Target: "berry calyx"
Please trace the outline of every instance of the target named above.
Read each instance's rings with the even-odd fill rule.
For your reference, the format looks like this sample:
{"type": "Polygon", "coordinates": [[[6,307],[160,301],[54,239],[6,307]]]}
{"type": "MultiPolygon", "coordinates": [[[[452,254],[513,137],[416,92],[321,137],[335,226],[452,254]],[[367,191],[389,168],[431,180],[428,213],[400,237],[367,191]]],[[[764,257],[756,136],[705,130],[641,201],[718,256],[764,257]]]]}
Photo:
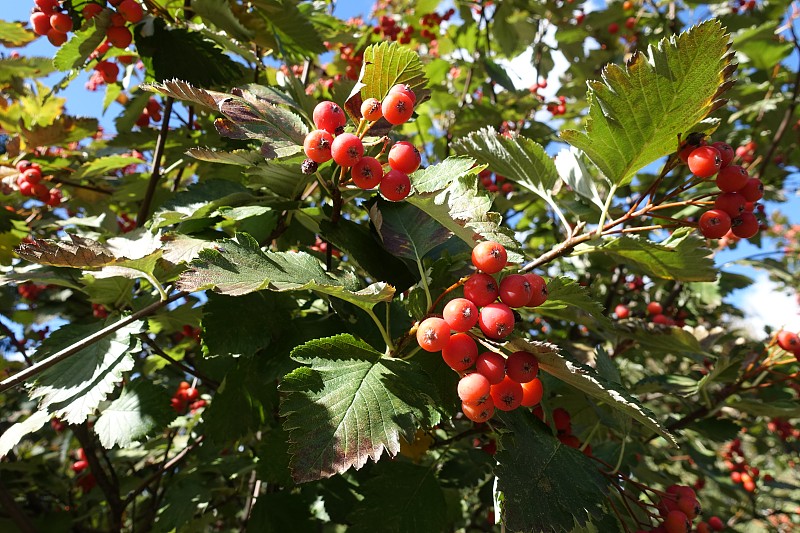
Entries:
{"type": "Polygon", "coordinates": [[[503,245],[499,243],[491,241],[483,241],[475,246],[472,251],[472,262],[475,267],[488,274],[493,274],[499,272],[506,266],[507,260],[507,253],[503,245]]]}
{"type": "Polygon", "coordinates": [[[521,384],[530,382],[537,377],[539,369],[539,362],[533,354],[523,351],[518,351],[511,354],[508,358],[506,364],[506,372],[508,377],[521,384]]]}
{"type": "Polygon", "coordinates": [[[724,236],[731,228],[731,218],[729,214],[720,209],[712,209],[703,213],[699,220],[699,229],[705,238],[718,239],[724,236]]]}
{"type": "Polygon", "coordinates": [[[411,186],[410,179],[407,174],[392,169],[383,176],[380,185],[380,191],[387,200],[394,201],[400,201],[408,197],[411,191],[411,186]]]}
{"type": "Polygon", "coordinates": [[[478,355],[477,343],[466,333],[456,333],[450,337],[447,343],[442,349],[442,356],[444,360],[450,367],[459,372],[463,372],[473,365],[478,355]]]}
{"type": "Polygon", "coordinates": [[[735,156],[735,152],[733,148],[729,144],[722,141],[713,142],[711,146],[715,148],[719,151],[721,160],[721,168],[727,167],[733,160],[735,156]]]}
{"type": "Polygon", "coordinates": [[[464,404],[471,405],[477,405],[483,402],[489,397],[491,385],[486,377],[479,373],[473,373],[465,376],[459,381],[457,389],[458,395],[464,404]]]}
{"type": "Polygon", "coordinates": [[[690,171],[698,177],[705,178],[712,176],[718,172],[722,164],[722,160],[719,152],[716,148],[709,146],[701,146],[692,151],[687,160],[690,171]]]}
{"type": "Polygon", "coordinates": [[[364,147],[360,138],[350,133],[342,133],[335,137],[331,145],[331,152],[333,160],[338,164],[344,167],[351,167],[360,161],[364,154],[364,147]]]}
{"type": "Polygon", "coordinates": [[[482,307],[492,303],[499,297],[499,290],[496,282],[492,276],[484,273],[476,273],[468,278],[464,285],[464,296],[478,307],[482,307]]]}
{"type": "Polygon", "coordinates": [[[418,327],[416,335],[417,341],[421,348],[429,352],[436,352],[441,350],[446,346],[450,339],[450,327],[445,320],[437,317],[429,317],[422,322],[418,327]]]}
{"type": "Polygon", "coordinates": [[[471,300],[464,298],[457,298],[448,302],[443,309],[443,317],[452,330],[459,332],[466,332],[477,324],[479,313],[477,307],[471,300]]]}
{"type": "Polygon", "coordinates": [[[416,105],[416,95],[409,85],[405,84],[396,84],[389,90],[389,94],[396,93],[400,93],[405,95],[411,100],[413,105],[416,105]]]}
{"type": "Polygon", "coordinates": [[[486,336],[493,339],[501,339],[511,334],[514,328],[515,321],[513,311],[506,305],[502,303],[490,303],[481,309],[479,315],[478,323],[481,329],[486,336]]]}
{"type": "Polygon", "coordinates": [[[332,135],[327,131],[323,129],[319,129],[311,132],[304,138],[304,152],[307,158],[317,163],[323,163],[328,161],[332,158],[331,147],[333,140],[332,135]]]}
{"type": "Polygon", "coordinates": [[[380,184],[383,177],[383,169],[381,163],[375,158],[369,156],[365,156],[351,168],[351,177],[354,184],[358,187],[365,190],[372,189],[376,187],[380,184]]]}
{"type": "Polygon", "coordinates": [[[510,411],[520,406],[522,401],[523,391],[521,384],[506,376],[500,383],[491,386],[490,392],[495,408],[505,411],[510,411]]]}

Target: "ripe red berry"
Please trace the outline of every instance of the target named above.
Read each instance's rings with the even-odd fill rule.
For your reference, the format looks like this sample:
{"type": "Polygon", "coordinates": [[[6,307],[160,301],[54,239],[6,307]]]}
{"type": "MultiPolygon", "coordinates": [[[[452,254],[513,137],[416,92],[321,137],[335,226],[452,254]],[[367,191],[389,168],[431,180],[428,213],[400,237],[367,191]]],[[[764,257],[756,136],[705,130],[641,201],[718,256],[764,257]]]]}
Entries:
{"type": "Polygon", "coordinates": [[[411,184],[408,175],[396,170],[390,170],[384,175],[380,184],[380,191],[385,198],[391,201],[400,201],[408,197],[411,191],[411,184]]]}
{"type": "Polygon", "coordinates": [[[21,175],[17,180],[23,180],[28,182],[33,185],[38,184],[42,178],[40,169],[38,167],[29,168],[21,173],[21,175]]]}
{"type": "Polygon", "coordinates": [[[124,17],[126,21],[135,24],[141,21],[144,13],[141,5],[134,0],[123,0],[116,9],[124,17]]]}
{"type": "Polygon", "coordinates": [[[73,463],[71,467],[73,471],[77,473],[81,472],[87,468],[89,467],[88,461],[82,459],[73,463]]]}
{"type": "Polygon", "coordinates": [[[746,200],[742,194],[735,192],[721,193],[717,197],[714,204],[714,208],[724,211],[733,218],[737,216],[744,211],[746,200]]]}
{"type": "Polygon", "coordinates": [[[186,389],[182,389],[183,397],[188,401],[195,401],[199,396],[199,390],[193,387],[190,387],[186,389]]]}
{"type": "Polygon", "coordinates": [[[491,396],[484,402],[475,406],[462,403],[462,411],[467,418],[476,423],[482,423],[492,418],[494,411],[494,405],[491,396]]]}
{"type": "Polygon", "coordinates": [[[659,314],[663,312],[663,308],[661,304],[657,302],[650,302],[647,306],[647,310],[648,314],[653,315],[659,314]]]}
{"type": "Polygon", "coordinates": [[[506,376],[500,383],[491,386],[490,392],[495,408],[505,411],[510,411],[520,406],[522,401],[523,394],[522,385],[506,376]]]}
{"type": "Polygon", "coordinates": [[[384,100],[381,105],[384,118],[391,124],[398,125],[405,123],[410,119],[413,113],[414,105],[413,101],[405,93],[399,92],[390,93],[384,100]]]}
{"type": "Polygon", "coordinates": [[[776,339],[778,345],[784,350],[795,353],[800,352],[800,337],[796,333],[785,330],[782,330],[777,334],[776,339]]]}
{"type": "Polygon", "coordinates": [[[691,524],[687,516],[683,512],[676,510],[669,512],[665,518],[664,523],[663,523],[666,533],[687,533],[691,531],[691,524]]]}
{"type": "Polygon", "coordinates": [[[429,352],[436,352],[443,349],[450,339],[450,327],[445,320],[437,317],[429,317],[422,322],[418,327],[416,335],[417,341],[421,348],[429,352]]]}
{"type": "Polygon", "coordinates": [[[692,151],[687,161],[689,166],[690,171],[698,177],[705,178],[712,176],[719,171],[722,161],[719,151],[715,148],[710,146],[701,146],[692,151]]]}
{"type": "Polygon", "coordinates": [[[333,141],[332,135],[328,131],[321,129],[313,131],[306,135],[304,142],[304,150],[306,157],[317,163],[323,163],[328,161],[332,158],[331,148],[333,141]]]}
{"type": "Polygon", "coordinates": [[[350,133],[343,133],[336,136],[333,140],[331,147],[331,152],[333,160],[338,164],[344,167],[351,167],[360,161],[364,153],[364,147],[360,138],[350,133]]]}
{"type": "Polygon", "coordinates": [[[759,200],[763,197],[764,189],[763,184],[759,178],[749,178],[739,192],[744,197],[747,202],[755,202],[759,200]]]}
{"type": "Polygon", "coordinates": [[[421,156],[419,151],[410,143],[403,141],[394,144],[390,150],[388,156],[388,161],[391,168],[405,173],[410,174],[417,170],[421,163],[421,156]]]}
{"type": "Polygon", "coordinates": [[[52,45],[57,47],[63,45],[67,41],[68,37],[65,33],[59,31],[53,28],[51,28],[46,35],[48,40],[52,45]]]}
{"type": "Polygon", "coordinates": [[[363,118],[369,121],[373,122],[378,120],[383,117],[381,102],[375,98],[369,98],[366,100],[364,100],[361,106],[361,111],[363,118]]]}
{"type": "Polygon", "coordinates": [[[383,177],[383,171],[381,163],[373,157],[365,156],[351,168],[351,177],[354,184],[358,187],[365,190],[372,189],[376,187],[380,184],[383,177]]]}
{"type": "Polygon", "coordinates": [[[539,369],[539,362],[533,354],[523,351],[518,351],[513,353],[508,357],[506,365],[506,372],[509,378],[521,384],[530,382],[537,377],[539,369]]]}
{"type": "Polygon", "coordinates": [[[505,371],[506,359],[501,355],[494,352],[483,352],[476,358],[476,370],[487,378],[492,386],[499,383],[505,378],[505,371]]]}
{"type": "Polygon", "coordinates": [[[743,212],[732,219],[732,225],[731,230],[735,236],[745,239],[748,239],[756,235],[759,230],[759,223],[755,215],[750,212],[743,212]]]}
{"type": "Polygon", "coordinates": [[[389,94],[396,93],[401,93],[405,95],[412,101],[412,105],[416,105],[416,95],[409,85],[405,84],[396,84],[389,90],[389,94]]]}
{"type": "Polygon", "coordinates": [[[719,189],[724,192],[736,192],[742,189],[748,181],[749,175],[746,169],[737,165],[732,165],[721,169],[718,174],[716,180],[716,184],[719,189]]]}
{"type": "Polygon", "coordinates": [[[491,385],[486,377],[479,373],[472,373],[461,378],[457,386],[458,395],[462,402],[469,405],[477,405],[483,402],[489,397],[491,385]]]}
{"type": "Polygon", "coordinates": [[[610,23],[607,28],[609,33],[612,34],[616,34],[619,30],[619,25],[616,23],[610,23]]]}
{"type": "Polygon", "coordinates": [[[472,251],[472,262],[475,267],[488,274],[493,274],[499,272],[506,266],[507,260],[507,253],[503,245],[499,243],[491,241],[482,241],[475,246],[472,251]]]}
{"type": "Polygon", "coordinates": [[[101,12],[102,12],[103,8],[100,4],[94,3],[90,3],[85,5],[81,13],[85,20],[90,20],[96,16],[101,12]]]}
{"type": "Polygon", "coordinates": [[[548,291],[546,281],[540,276],[534,273],[526,273],[525,276],[531,286],[531,297],[527,304],[528,307],[536,307],[543,304],[548,299],[548,291]]]}
{"type": "Polygon", "coordinates": [[[622,304],[618,304],[615,308],[614,312],[619,319],[625,319],[629,317],[630,313],[630,311],[628,307],[622,304]]]}
{"type": "Polygon", "coordinates": [[[452,329],[458,332],[466,332],[477,324],[479,313],[477,307],[471,300],[464,298],[455,298],[447,303],[443,310],[443,315],[444,319],[452,329]]]}
{"type": "Polygon", "coordinates": [[[54,13],[50,18],[50,24],[52,28],[60,32],[65,34],[69,32],[73,29],[73,23],[71,17],[66,13],[54,13]]]}
{"type": "Polygon", "coordinates": [[[626,28],[631,29],[635,28],[636,22],[636,18],[634,17],[628,17],[626,20],[625,24],[626,28]]]}
{"type": "Polygon", "coordinates": [[[697,524],[695,529],[697,533],[710,533],[712,530],[709,525],[705,522],[702,522],[702,521],[697,524]]]}
{"type": "Polygon", "coordinates": [[[526,306],[531,299],[532,295],[532,290],[531,285],[527,278],[523,275],[517,274],[511,274],[502,279],[499,286],[499,296],[502,302],[511,307],[517,308],[526,306]]]}
{"type": "MultiPolygon", "coordinates": [[[[114,83],[117,79],[119,72],[119,68],[116,64],[109,61],[99,61],[95,67],[95,70],[99,72],[105,83],[114,83]]],[[[148,118],[149,121],[149,115],[148,118]]]]}
{"type": "Polygon", "coordinates": [[[558,432],[563,433],[571,433],[571,416],[565,409],[561,408],[555,408],[552,413],[552,419],[555,426],[558,432]]]}
{"type": "Polygon", "coordinates": [[[735,156],[734,149],[727,143],[721,141],[713,142],[711,146],[715,148],[719,151],[721,160],[721,168],[727,167],[733,160],[735,156]]]}
{"type": "Polygon", "coordinates": [[[129,29],[123,26],[112,26],[107,29],[106,34],[108,42],[113,46],[119,48],[126,48],[132,43],[132,35],[129,29]]]}
{"type": "Polygon", "coordinates": [[[500,303],[490,303],[480,310],[478,323],[481,329],[486,336],[493,339],[501,339],[511,334],[514,328],[515,321],[513,312],[507,305],[500,303]]]}
{"type": "Polygon", "coordinates": [[[478,307],[482,307],[492,303],[499,297],[499,290],[496,282],[492,276],[484,273],[475,273],[464,283],[464,296],[478,307]]]}
{"type": "Polygon", "coordinates": [[[522,383],[523,395],[521,405],[525,407],[532,407],[539,404],[543,396],[543,386],[540,379],[536,378],[526,383],[522,383]]]}
{"type": "Polygon", "coordinates": [[[59,9],[58,0],[34,0],[34,4],[45,14],[50,15],[58,11],[59,9]]]}
{"type": "Polygon", "coordinates": [[[38,35],[47,35],[51,29],[50,16],[41,11],[32,13],[29,20],[32,28],[34,32],[38,35]]]}
{"type": "Polygon", "coordinates": [[[713,516],[708,519],[708,523],[711,528],[715,531],[721,531],[725,528],[725,524],[718,516],[713,516]]]}
{"type": "Polygon", "coordinates": [[[339,105],[331,101],[324,101],[317,104],[312,115],[313,121],[317,129],[321,129],[333,134],[337,134],[342,132],[347,120],[346,114],[339,105]]]}
{"type": "Polygon", "coordinates": [[[477,358],[478,352],[477,345],[473,339],[465,333],[456,333],[450,337],[447,343],[442,349],[442,355],[444,360],[450,367],[459,372],[463,372],[472,366],[477,358]]]}
{"type": "Polygon", "coordinates": [[[703,213],[699,220],[699,228],[702,234],[707,238],[718,239],[724,236],[731,228],[731,217],[725,211],[718,209],[712,209],[703,213]]]}
{"type": "Polygon", "coordinates": [[[693,520],[697,516],[701,514],[702,510],[696,498],[680,496],[677,500],[677,505],[678,509],[686,515],[689,520],[693,520]]]}

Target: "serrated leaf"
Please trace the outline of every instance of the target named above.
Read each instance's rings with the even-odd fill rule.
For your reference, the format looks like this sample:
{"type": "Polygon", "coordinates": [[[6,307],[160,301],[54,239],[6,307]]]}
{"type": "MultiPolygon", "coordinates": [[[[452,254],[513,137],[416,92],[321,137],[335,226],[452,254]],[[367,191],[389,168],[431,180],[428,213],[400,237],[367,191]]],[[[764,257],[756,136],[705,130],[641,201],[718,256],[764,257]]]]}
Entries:
{"type": "Polygon", "coordinates": [[[26,260],[44,265],[61,267],[86,268],[98,268],[116,262],[116,257],[106,247],[96,241],[73,234],[68,234],[72,242],[35,239],[31,242],[22,243],[16,250],[17,254],[26,260]]]}
{"type": "Polygon", "coordinates": [[[53,63],[56,68],[63,71],[82,68],[90,55],[102,42],[106,35],[106,31],[111,24],[112,10],[104,9],[91,19],[84,28],[79,30],[63,45],[57,51],[53,59],[53,63]]]}
{"type": "Polygon", "coordinates": [[[559,177],[574,191],[588,200],[600,209],[605,209],[604,199],[608,191],[607,181],[603,179],[601,184],[597,182],[590,173],[583,159],[582,153],[574,147],[570,147],[569,150],[563,149],[558,153],[554,161],[559,177]]]}
{"type": "MultiPolygon", "coordinates": [[[[84,422],[123,378],[123,374],[133,368],[134,359],[130,353],[138,342],[133,336],[141,332],[144,327],[143,321],[135,321],[43,371],[37,378],[31,390],[31,399],[38,399],[40,408],[54,414],[66,422],[76,424],[84,422]]],[[[88,325],[76,324],[66,325],[55,331],[43,341],[35,356],[38,361],[98,331],[104,326],[101,322],[88,325]]]]}
{"type": "Polygon", "coordinates": [[[33,147],[58,145],[72,142],[76,142],[96,134],[99,122],[96,118],[76,117],[65,115],[60,115],[51,123],[47,125],[34,125],[30,129],[20,125],[20,133],[27,146],[33,147]]]}
{"type": "Polygon", "coordinates": [[[209,22],[235,39],[242,41],[248,41],[253,37],[253,32],[244,26],[235,15],[232,10],[228,0],[191,0],[191,9],[204,20],[209,22]]]}
{"type": "Polygon", "coordinates": [[[352,526],[348,529],[354,533],[372,533],[378,530],[388,533],[437,533],[446,530],[447,516],[443,511],[446,507],[444,494],[436,476],[436,467],[418,465],[397,461],[380,463],[361,487],[363,499],[358,502],[349,517],[352,526]]]}
{"type": "MultiPolygon", "coordinates": [[[[0,58],[0,82],[9,82],[15,78],[35,78],[47,76],[55,70],[51,58],[39,57],[6,57],[0,58]]],[[[1,20],[0,25],[5,24],[1,20]]]]}
{"type": "Polygon", "coordinates": [[[176,194],[159,208],[154,215],[151,229],[157,229],[174,224],[191,220],[196,220],[210,217],[215,210],[223,206],[233,206],[246,204],[251,202],[256,198],[247,188],[238,183],[225,180],[213,179],[192,184],[186,191],[182,191],[176,194]]]}
{"type": "Polygon", "coordinates": [[[240,232],[234,239],[228,239],[218,243],[216,249],[201,250],[199,258],[193,261],[189,270],[181,274],[178,284],[182,290],[192,291],[212,289],[220,293],[234,296],[241,295],[264,289],[278,291],[311,290],[339,298],[365,309],[370,309],[378,303],[391,301],[395,292],[394,288],[382,282],[374,283],[363,289],[356,291],[347,289],[341,280],[327,273],[314,257],[304,252],[264,252],[250,235],[240,232]]]}
{"type": "Polygon", "coordinates": [[[123,389],[120,396],[105,408],[94,424],[94,431],[98,436],[102,445],[108,450],[116,446],[124,448],[129,446],[133,443],[153,434],[158,430],[167,426],[175,417],[175,413],[169,406],[170,395],[168,391],[152,383],[144,378],[139,378],[126,385],[123,389]]]}
{"type": "Polygon", "coordinates": [[[451,232],[412,204],[390,202],[379,199],[370,209],[370,218],[382,240],[385,249],[393,255],[420,262],[425,255],[439,245],[445,242],[452,236],[451,232]]]}
{"type": "Polygon", "coordinates": [[[203,308],[203,316],[202,325],[204,332],[203,338],[204,354],[209,357],[224,356],[240,357],[253,355],[270,344],[272,338],[280,328],[281,316],[278,311],[283,311],[275,294],[265,291],[260,291],[237,297],[209,293],[207,303],[203,308]],[[241,314],[236,321],[231,322],[230,317],[238,313],[240,309],[248,309],[247,313],[241,314]],[[257,330],[260,335],[253,335],[257,330]]]}
{"type": "Polygon", "coordinates": [[[302,174],[297,163],[283,163],[276,161],[263,161],[262,155],[262,164],[250,168],[245,172],[250,185],[258,185],[280,198],[293,199],[297,197],[314,177],[302,174]]]}
{"type": "Polygon", "coordinates": [[[202,161],[248,167],[263,163],[264,158],[260,153],[252,151],[246,150],[222,151],[204,148],[190,148],[186,153],[192,157],[202,161]]]}
{"type": "Polygon", "coordinates": [[[0,43],[5,47],[21,47],[36,39],[37,35],[33,32],[25,28],[23,23],[0,20],[0,43]]]}
{"type": "Polygon", "coordinates": [[[79,290],[81,290],[81,285],[79,281],[80,271],[54,267],[45,267],[34,264],[15,267],[13,271],[0,276],[0,286],[10,283],[32,282],[47,285],[54,285],[79,290]]]}
{"type": "Polygon", "coordinates": [[[71,180],[100,176],[114,170],[121,169],[131,165],[138,165],[146,162],[138,157],[124,156],[107,156],[97,158],[80,166],[70,177],[71,180]]]}
{"type": "Polygon", "coordinates": [[[616,410],[620,411],[662,436],[671,444],[677,444],[671,433],[661,426],[653,413],[645,407],[631,394],[619,384],[611,382],[602,377],[592,368],[569,359],[562,354],[557,346],[548,343],[515,338],[504,345],[511,351],[526,351],[535,355],[539,362],[540,368],[558,379],[616,410]]]}
{"type": "Polygon", "coordinates": [[[203,239],[199,239],[181,234],[168,234],[161,238],[164,243],[162,259],[174,264],[187,263],[198,257],[201,250],[212,248],[215,243],[203,239]]]}
{"type": "Polygon", "coordinates": [[[304,58],[326,52],[319,30],[311,21],[311,15],[310,11],[314,6],[307,4],[298,3],[288,0],[254,0],[250,3],[257,8],[257,13],[266,23],[265,32],[258,32],[257,39],[266,42],[269,48],[278,49],[282,55],[286,55],[298,61],[304,58]]]}
{"type": "Polygon", "coordinates": [[[536,308],[534,312],[550,317],[575,321],[579,320],[580,311],[587,313],[601,326],[610,329],[614,328],[611,322],[605,314],[602,305],[591,297],[586,289],[570,278],[562,277],[552,278],[547,284],[548,292],[548,300],[536,308]]]}
{"type": "Polygon", "coordinates": [[[591,516],[600,517],[607,513],[605,508],[608,483],[598,470],[596,465],[579,451],[563,444],[552,435],[551,431],[528,412],[523,409],[498,415],[509,432],[501,432],[501,445],[496,455],[497,489],[503,493],[501,507],[504,526],[513,532],[553,532],[572,531],[575,522],[584,525],[591,516]]]}
{"type": "Polygon", "coordinates": [[[414,189],[421,193],[430,193],[443,190],[460,178],[470,175],[476,175],[481,171],[483,167],[476,167],[474,159],[466,157],[448,157],[443,161],[416,171],[410,176],[414,189]]]}
{"type": "Polygon", "coordinates": [[[599,245],[581,245],[576,248],[575,254],[602,252],[611,255],[616,261],[633,265],[651,276],[664,279],[686,281],[715,281],[717,274],[711,251],[704,246],[704,241],[692,233],[693,228],[681,228],[674,231],[671,237],[661,243],[655,243],[637,236],[624,236],[611,239],[599,245]]]}
{"type": "Polygon", "coordinates": [[[693,27],[680,35],[661,40],[657,47],[651,47],[646,55],[640,52],[634,55],[625,69],[613,64],[607,65],[602,72],[603,81],[589,81],[589,114],[584,126],[585,131],[566,130],[560,134],[563,140],[582,150],[613,184],[622,185],[629,183],[637,171],[661,157],[676,151],[678,135],[686,135],[696,130],[695,126],[721,105],[720,94],[729,87],[728,82],[736,67],[731,62],[729,38],[719,21],[711,20],[693,27]]]}
{"type": "Polygon", "coordinates": [[[53,415],[44,410],[40,410],[33,413],[24,420],[16,423],[7,428],[4,433],[0,436],[0,458],[4,458],[9,452],[15,446],[26,436],[37,431],[43,426],[52,418],[53,415]]]}
{"type": "Polygon", "coordinates": [[[280,386],[282,394],[280,412],[285,419],[284,428],[290,433],[291,474],[297,483],[326,478],[353,468],[359,469],[370,459],[377,461],[385,451],[392,457],[400,451],[400,435],[411,441],[418,426],[430,421],[430,409],[436,402],[428,393],[435,389],[426,374],[409,362],[384,357],[364,342],[349,335],[339,335],[329,338],[312,340],[292,350],[292,358],[309,367],[302,367],[285,376],[280,386]]]}
{"type": "Polygon", "coordinates": [[[551,191],[559,178],[554,162],[541,145],[523,136],[512,133],[510,137],[499,133],[491,126],[470,134],[452,144],[457,153],[468,155],[483,163],[487,163],[491,170],[522,186],[541,197],[547,199],[551,198],[551,191]]]}

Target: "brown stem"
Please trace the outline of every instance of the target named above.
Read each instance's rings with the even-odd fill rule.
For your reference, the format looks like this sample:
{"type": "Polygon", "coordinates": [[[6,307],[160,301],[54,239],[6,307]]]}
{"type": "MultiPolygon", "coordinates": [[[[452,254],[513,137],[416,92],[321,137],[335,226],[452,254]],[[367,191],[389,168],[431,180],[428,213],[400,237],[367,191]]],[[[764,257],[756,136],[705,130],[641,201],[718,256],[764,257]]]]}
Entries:
{"type": "Polygon", "coordinates": [[[154,340],[149,338],[145,332],[137,336],[142,340],[142,342],[150,347],[154,353],[165,359],[187,374],[194,376],[203,381],[209,387],[216,391],[219,386],[218,382],[208,377],[198,370],[189,366],[182,362],[175,359],[165,352],[154,340]]]}
{"type": "Polygon", "coordinates": [[[29,367],[33,365],[33,362],[28,355],[25,346],[24,342],[18,339],[10,328],[0,319],[0,329],[10,340],[10,341],[17,349],[22,356],[29,367]]]}
{"type": "Polygon", "coordinates": [[[192,450],[203,442],[205,436],[201,435],[191,444],[176,454],[173,458],[166,462],[155,472],[147,478],[135,489],[130,493],[128,495],[123,502],[125,507],[128,505],[152,483],[161,477],[164,473],[172,468],[178,463],[192,450]]]}
{"type": "Polygon", "coordinates": [[[86,459],[89,464],[90,470],[100,488],[104,494],[109,505],[110,516],[109,518],[111,531],[122,531],[122,520],[125,507],[120,497],[118,484],[116,482],[116,476],[110,476],[102,466],[97,455],[98,451],[93,437],[89,432],[87,424],[85,423],[70,426],[75,436],[82,446],[86,459]]]}
{"type": "Polygon", "coordinates": [[[113,194],[113,191],[106,189],[90,185],[87,185],[61,178],[54,177],[50,180],[53,182],[71,187],[84,189],[90,191],[108,195],[113,194]]]}
{"type": "Polygon", "coordinates": [[[167,136],[169,129],[169,122],[172,110],[174,100],[171,96],[166,98],[163,114],[162,123],[153,157],[153,168],[144,198],[139,210],[136,221],[137,227],[142,227],[148,218],[151,205],[161,173],[161,162],[165,148],[167,136]]]}

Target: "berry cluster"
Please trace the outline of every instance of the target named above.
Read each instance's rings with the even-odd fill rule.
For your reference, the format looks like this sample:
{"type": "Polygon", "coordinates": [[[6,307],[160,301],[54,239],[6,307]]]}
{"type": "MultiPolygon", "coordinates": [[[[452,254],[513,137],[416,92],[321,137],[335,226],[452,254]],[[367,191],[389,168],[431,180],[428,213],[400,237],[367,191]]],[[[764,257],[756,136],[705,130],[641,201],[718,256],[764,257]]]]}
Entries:
{"type": "MultiPolygon", "coordinates": [[[[62,46],[67,40],[67,34],[73,30],[74,26],[73,19],[69,13],[63,11],[65,2],[57,0],[34,0],[35,6],[30,18],[30,24],[36,34],[47,36],[49,42],[55,46],[62,46]]],[[[120,48],[125,48],[132,43],[132,34],[126,23],[136,24],[142,20],[144,13],[143,6],[134,0],[109,0],[110,4],[117,9],[111,18],[111,25],[106,32],[106,38],[111,45],[120,48]]],[[[106,0],[99,0],[85,4],[80,14],[85,20],[90,20],[101,12],[105,7],[106,0]]]]}
{"type": "Polygon", "coordinates": [[[170,401],[170,405],[177,413],[182,414],[186,412],[188,408],[192,414],[206,405],[205,400],[201,399],[198,389],[191,387],[188,382],[184,381],[180,383],[178,388],[170,401]]]}
{"type": "MultiPolygon", "coordinates": [[[[304,141],[304,151],[307,158],[302,165],[302,171],[307,174],[316,172],[318,165],[332,160],[343,168],[350,168],[351,181],[359,188],[367,190],[379,187],[382,195],[388,200],[399,201],[407,197],[411,189],[409,174],[418,169],[421,163],[421,155],[413,145],[404,141],[395,143],[388,152],[389,171],[384,172],[383,166],[376,158],[364,155],[364,146],[359,136],[343,131],[348,118],[341,107],[330,101],[323,101],[316,106],[313,113],[313,119],[316,129],[308,134],[304,141]]],[[[403,124],[411,118],[416,100],[416,95],[407,85],[399,84],[391,88],[382,102],[370,97],[362,103],[361,112],[365,121],[373,123],[383,118],[393,125],[403,124]]]]}
{"type": "Polygon", "coordinates": [[[691,487],[679,485],[672,485],[666,489],[666,493],[660,493],[661,499],[657,505],[662,521],[652,532],[657,533],[688,533],[691,529],[692,522],[702,511],[694,491],[691,487]]]}
{"type": "Polygon", "coordinates": [[[29,282],[27,283],[21,284],[17,287],[17,291],[20,296],[24,299],[31,301],[37,300],[39,296],[47,287],[46,285],[29,282]]]}
{"type": "Polygon", "coordinates": [[[800,336],[796,333],[785,330],[781,330],[776,336],[776,341],[779,347],[786,351],[792,353],[800,362],[800,336]]]}
{"type": "Polygon", "coordinates": [[[547,104],[547,109],[554,117],[557,116],[563,115],[567,112],[566,103],[566,98],[563,96],[558,96],[558,103],[552,102],[547,104]]]}
{"type": "MultiPolygon", "coordinates": [[[[562,408],[555,408],[551,414],[552,424],[556,430],[556,435],[559,441],[565,445],[576,449],[580,449],[581,443],[579,439],[572,432],[571,417],[568,411],[562,408]]],[[[587,444],[582,452],[588,456],[592,456],[592,450],[591,445],[587,444]]],[[[538,417],[547,423],[544,419],[543,411],[539,408],[533,412],[538,417]]]]}
{"type": "Polygon", "coordinates": [[[41,183],[43,178],[39,165],[26,160],[21,160],[16,165],[16,170],[20,173],[16,179],[16,184],[19,190],[22,195],[35,198],[49,206],[55,207],[60,205],[62,200],[62,194],[60,190],[56,188],[49,189],[45,184],[41,183]]]}
{"type": "Polygon", "coordinates": [[[98,60],[94,67],[94,71],[85,85],[86,89],[93,92],[97,90],[101,85],[115,83],[120,73],[120,68],[132,63],[135,58],[135,55],[119,55],[114,57],[119,64],[115,63],[111,60],[102,59],[108,52],[111,47],[111,43],[107,40],[101,43],[89,56],[89,60],[98,60]]]}
{"type": "Polygon", "coordinates": [[[507,264],[507,252],[501,244],[485,240],[472,250],[472,263],[480,271],[469,277],[464,285],[464,297],[451,300],[444,306],[442,318],[429,316],[417,326],[416,337],[421,348],[430,352],[441,351],[444,360],[455,372],[466,373],[474,364],[476,372],[464,374],[459,383],[457,392],[462,401],[462,411],[471,421],[484,422],[493,416],[495,408],[506,411],[512,410],[520,406],[530,407],[539,403],[543,395],[542,383],[537,379],[538,362],[534,355],[523,351],[514,352],[507,357],[495,352],[478,353],[478,344],[468,332],[477,325],[486,337],[497,340],[504,338],[512,333],[515,323],[513,307],[539,306],[548,298],[545,280],[536,274],[508,274],[498,284],[492,275],[501,271],[507,264]]]}
{"type": "Polygon", "coordinates": [[[109,314],[108,310],[105,306],[101,304],[93,303],[92,306],[92,313],[95,318],[102,319],[106,318],[109,314]]]}
{"type": "Polygon", "coordinates": [[[149,126],[151,121],[154,123],[160,122],[162,118],[161,112],[162,108],[161,104],[153,97],[151,97],[145,107],[141,114],[138,118],[135,123],[140,128],[144,128],[149,126]]]}
{"type": "Polygon", "coordinates": [[[480,172],[478,176],[482,185],[490,192],[495,193],[501,192],[504,194],[509,195],[515,191],[514,183],[506,180],[504,176],[494,173],[490,169],[485,169],[480,172]]]}
{"type": "Polygon", "coordinates": [[[79,448],[76,453],[77,459],[71,466],[71,468],[78,476],[77,483],[84,493],[89,492],[96,484],[96,480],[94,476],[91,472],[85,472],[90,468],[83,448],[79,448]]]}
{"type": "Polygon", "coordinates": [[[770,432],[776,433],[781,440],[785,442],[786,441],[793,437],[793,438],[800,441],[800,428],[796,428],[792,423],[784,419],[778,418],[773,418],[768,422],[767,427],[770,432]]]}
{"type": "Polygon", "coordinates": [[[722,454],[725,466],[730,470],[730,476],[732,481],[736,484],[741,484],[744,489],[748,492],[754,492],[756,488],[756,482],[760,473],[759,469],[748,464],[747,459],[742,449],[742,444],[741,439],[736,438],[727,445],[722,454]]]}
{"type": "Polygon", "coordinates": [[[716,184],[721,192],[716,198],[713,209],[707,211],[701,215],[699,222],[700,231],[707,238],[718,239],[731,232],[737,237],[747,239],[758,234],[760,224],[754,213],[755,203],[763,197],[763,183],[757,178],[751,178],[744,166],[732,165],[735,155],[733,148],[725,142],[716,142],[711,145],[696,146],[689,144],[680,151],[679,155],[683,161],[687,163],[691,172],[699,178],[710,178],[716,174],[716,184]]]}

